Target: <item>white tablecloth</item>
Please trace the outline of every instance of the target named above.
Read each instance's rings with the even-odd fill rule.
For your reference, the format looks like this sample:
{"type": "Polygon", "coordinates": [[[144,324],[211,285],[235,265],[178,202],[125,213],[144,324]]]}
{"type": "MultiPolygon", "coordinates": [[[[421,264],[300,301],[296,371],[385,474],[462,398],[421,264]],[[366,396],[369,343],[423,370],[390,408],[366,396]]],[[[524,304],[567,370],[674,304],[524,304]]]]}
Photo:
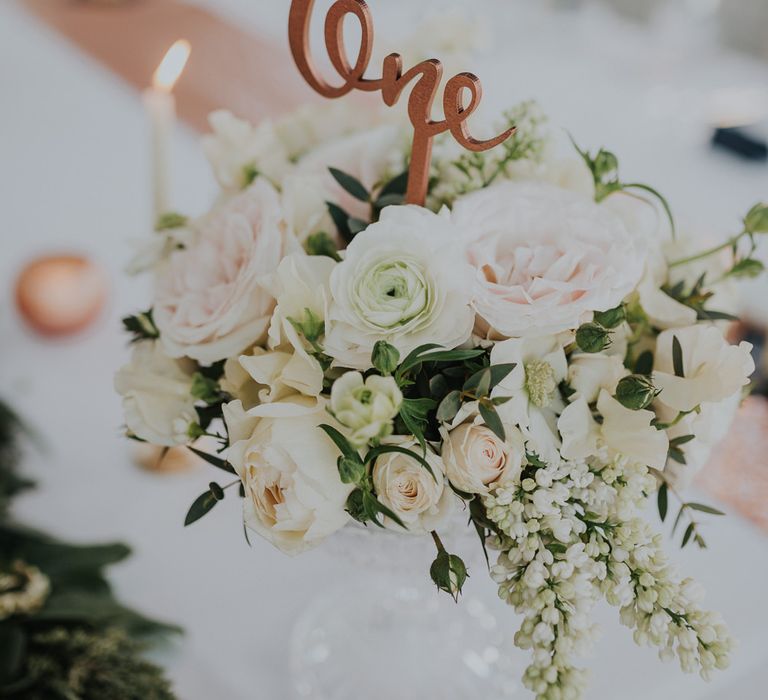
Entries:
{"type": "MultiPolygon", "coordinates": [[[[205,469],[179,475],[156,476],[139,471],[129,460],[130,445],[120,437],[120,404],[112,389],[112,373],[128,353],[117,319],[147,304],[147,281],[129,279],[121,273],[130,251],[125,242],[146,232],[149,215],[147,129],[138,95],[67,42],[26,15],[14,0],[0,2],[0,241],[0,391],[47,439],[46,449],[28,454],[26,468],[42,486],[17,502],[17,516],[75,541],[120,538],[135,546],[135,556],[112,571],[118,594],[147,613],[181,623],[188,633],[156,656],[167,665],[182,699],[280,700],[289,697],[288,646],[291,623],[315,590],[344,576],[344,567],[320,551],[289,560],[259,540],[249,549],[242,536],[237,499],[229,499],[193,528],[181,527],[188,505],[217,474],[205,469]],[[12,280],[22,263],[37,252],[83,250],[104,264],[111,276],[112,296],[107,315],[85,335],[59,342],[43,342],[25,329],[12,309],[12,280]]],[[[534,96],[587,146],[609,145],[619,153],[626,177],[650,182],[666,193],[696,231],[731,232],[748,206],[768,193],[768,171],[708,151],[703,111],[713,88],[742,86],[768,89],[767,67],[714,53],[694,62],[686,37],[657,44],[597,14],[551,16],[518,3],[484,1],[474,6],[496,14],[498,64],[478,62],[489,109],[534,96]]],[[[722,611],[741,643],[732,668],[709,685],[658,663],[652,650],[636,650],[613,610],[600,610],[605,632],[592,660],[591,700],[761,698],[768,683],[765,586],[768,575],[768,541],[735,514],[709,528],[710,550],[674,553],[686,573],[697,576],[708,590],[708,605],[722,611]]],[[[175,200],[179,209],[193,213],[203,210],[215,191],[194,136],[181,130],[176,141],[175,200]]],[[[257,26],[278,36],[284,26],[288,3],[281,0],[208,2],[257,26]]],[[[372,3],[382,41],[400,12],[414,14],[413,2],[372,3]]],[[[515,614],[495,601],[492,583],[479,574],[471,579],[470,593],[484,598],[515,627],[515,614]]]]}

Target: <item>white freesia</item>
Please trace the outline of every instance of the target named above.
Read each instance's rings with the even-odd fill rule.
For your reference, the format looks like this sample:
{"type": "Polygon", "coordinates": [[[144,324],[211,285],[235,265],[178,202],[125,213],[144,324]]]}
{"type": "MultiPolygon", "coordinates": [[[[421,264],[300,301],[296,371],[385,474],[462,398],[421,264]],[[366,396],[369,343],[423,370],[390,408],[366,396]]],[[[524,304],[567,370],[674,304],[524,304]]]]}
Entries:
{"type": "Polygon", "coordinates": [[[188,431],[191,423],[197,423],[198,419],[195,409],[195,398],[191,395],[193,363],[168,357],[160,343],[153,341],[141,341],[134,346],[130,362],[116,373],[114,381],[116,391],[123,397],[123,407],[126,425],[130,433],[152,444],[166,446],[172,446],[189,442],[188,431]]]}
{"type": "MultiPolygon", "coordinates": [[[[696,476],[709,460],[713,450],[726,436],[731,426],[742,398],[742,391],[737,391],[731,397],[716,403],[703,403],[698,413],[694,412],[681,418],[671,427],[666,430],[670,440],[693,435],[694,439],[679,445],[678,449],[684,454],[685,464],[669,458],[664,470],[665,476],[674,488],[681,490],[688,489],[696,476]]],[[[678,411],[666,407],[657,402],[656,410],[658,419],[663,422],[673,423],[678,416],[678,411]]]]}
{"type": "Polygon", "coordinates": [[[265,288],[275,297],[276,303],[269,329],[268,340],[269,346],[273,348],[284,348],[288,345],[306,355],[307,348],[311,348],[298,332],[296,325],[309,324],[322,334],[330,296],[329,287],[330,275],[337,263],[325,256],[307,256],[300,252],[284,257],[274,273],[268,277],[264,284],[265,288]]]}
{"type": "Polygon", "coordinates": [[[443,439],[442,456],[448,479],[454,487],[466,493],[486,495],[491,489],[519,478],[525,456],[525,446],[522,434],[517,428],[509,427],[505,428],[506,440],[502,441],[494,432],[484,425],[480,416],[476,414],[469,421],[463,422],[449,430],[447,426],[441,426],[440,432],[443,439]]]}
{"type": "Polygon", "coordinates": [[[393,420],[397,415],[402,404],[403,396],[394,378],[372,375],[364,379],[360,372],[347,372],[335,381],[331,389],[330,410],[339,423],[349,429],[348,439],[353,446],[360,448],[366,445],[372,440],[377,440],[391,435],[393,427],[393,420]]]}
{"type": "Polygon", "coordinates": [[[491,365],[515,363],[515,367],[493,390],[492,397],[512,397],[509,401],[496,408],[505,425],[519,426],[531,447],[531,451],[535,452],[546,461],[556,462],[559,443],[556,427],[556,416],[564,405],[558,391],[559,384],[567,377],[567,362],[564,350],[565,338],[558,336],[536,338],[512,339],[495,344],[491,352],[491,365]]]}
{"type": "Polygon", "coordinates": [[[453,219],[462,230],[467,244],[467,257],[475,271],[475,308],[484,322],[482,329],[490,338],[542,336],[577,328],[593,312],[614,308],[636,285],[642,274],[646,247],[637,231],[627,229],[624,219],[607,206],[598,205],[591,198],[544,183],[501,182],[495,185],[459,198],[454,205],[453,219]]]}
{"type": "Polygon", "coordinates": [[[623,356],[611,355],[600,353],[584,353],[576,352],[571,357],[568,369],[568,384],[575,392],[571,399],[583,398],[589,403],[595,402],[601,390],[605,388],[610,394],[614,393],[617,385],[621,379],[629,374],[623,363],[623,356]]]}
{"type": "Polygon", "coordinates": [[[681,411],[690,411],[702,403],[723,401],[747,385],[755,367],[751,354],[752,344],[745,342],[735,345],[730,345],[716,326],[702,324],[685,328],[664,331],[658,337],[654,365],[653,380],[657,389],[662,390],[657,400],[669,407],[681,411]],[[675,375],[673,355],[673,340],[676,336],[682,351],[682,368],[684,376],[680,377],[675,375]]]}
{"type": "Polygon", "coordinates": [[[385,125],[370,129],[356,132],[338,139],[326,142],[306,154],[297,164],[297,173],[305,175],[310,175],[320,178],[324,184],[325,198],[341,207],[349,215],[365,221],[370,221],[371,206],[355,198],[343,189],[331,175],[328,169],[332,167],[354,177],[364,185],[369,192],[378,184],[401,173],[405,168],[405,157],[407,141],[402,130],[395,125],[385,125]]]}
{"type": "Polygon", "coordinates": [[[451,349],[469,340],[475,316],[470,308],[469,269],[462,255],[455,229],[447,215],[438,215],[416,206],[398,206],[385,209],[379,221],[358,234],[347,249],[344,260],[332,271],[330,284],[332,300],[324,349],[338,365],[358,369],[370,368],[372,350],[377,341],[383,340],[396,347],[402,358],[421,344],[434,343],[451,349]]]}
{"type": "Polygon", "coordinates": [[[605,390],[601,390],[597,402],[597,409],[603,419],[601,425],[595,420],[585,398],[578,399],[565,408],[558,420],[558,429],[562,437],[561,454],[568,459],[583,459],[595,454],[600,447],[605,446],[613,453],[623,456],[647,466],[662,469],[666,461],[669,444],[667,434],[651,425],[656,415],[649,410],[632,410],[624,407],[605,390]]]}
{"type": "Polygon", "coordinates": [[[224,190],[233,191],[241,190],[249,184],[255,174],[262,175],[277,185],[291,167],[285,150],[271,122],[266,120],[255,126],[225,110],[219,110],[210,114],[209,121],[213,133],[203,137],[202,144],[218,182],[224,190]]]}
{"type": "Polygon", "coordinates": [[[252,434],[234,443],[229,450],[228,459],[241,479],[245,490],[244,517],[246,526],[261,535],[285,553],[296,554],[317,546],[327,537],[344,526],[350,520],[344,506],[352,487],[341,483],[337,467],[338,449],[318,426],[331,420],[324,408],[319,406],[305,415],[274,418],[269,417],[256,420],[252,434]]]}
{"type": "Polygon", "coordinates": [[[158,274],[154,308],[154,319],[167,352],[174,357],[188,356],[206,365],[236,355],[252,345],[261,343],[265,339],[275,300],[261,285],[284,256],[296,247],[296,242],[285,228],[276,191],[264,180],[259,179],[245,191],[227,200],[199,223],[199,238],[195,243],[174,253],[158,274]]]}
{"type": "MultiPolygon", "coordinates": [[[[423,465],[415,459],[402,453],[385,453],[376,459],[372,472],[373,483],[378,499],[401,519],[411,534],[422,534],[434,530],[452,511],[455,498],[450,489],[445,484],[445,471],[441,458],[428,449],[425,459],[431,467],[432,473],[423,465]]],[[[404,448],[420,452],[420,446],[413,440],[402,440],[396,443],[404,448]]],[[[403,533],[403,529],[386,517],[383,522],[391,528],[403,533]]]]}

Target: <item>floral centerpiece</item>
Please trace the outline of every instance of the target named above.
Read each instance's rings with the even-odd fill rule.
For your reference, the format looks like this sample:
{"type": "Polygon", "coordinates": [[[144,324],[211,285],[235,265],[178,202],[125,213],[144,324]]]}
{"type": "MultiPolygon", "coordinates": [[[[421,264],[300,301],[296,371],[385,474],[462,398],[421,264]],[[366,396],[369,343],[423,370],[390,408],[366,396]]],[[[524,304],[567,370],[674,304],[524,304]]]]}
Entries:
{"type": "Polygon", "coordinates": [[[446,550],[439,533],[452,514],[463,513],[478,538],[501,596],[522,618],[515,643],[532,654],[523,682],[539,699],[579,698],[586,682],[575,661],[595,636],[590,611],[600,597],[616,607],[638,643],[655,645],[664,660],[676,657],[685,672],[726,668],[733,641],[717,615],[702,608],[693,581],[679,577],[663,552],[659,530],[642,515],[648,499],[655,498],[663,522],[674,498],[681,499],[675,525],[683,542],[704,545],[697,518],[720,511],[683,500],[682,492],[729,424],[754,368],[750,344],[727,341],[731,279],[758,274],[763,266],[753,257],[755,236],[768,232],[768,205],[757,205],[745,216],[740,234],[701,252],[694,240],[676,232],[668,204],[652,187],[623,180],[613,153],[559,148],[534,104],[526,102],[504,115],[512,136],[486,152],[463,152],[447,137],[436,138],[424,207],[404,203],[410,154],[407,131],[397,121],[335,106],[307,108],[276,122],[253,126],[225,112],[214,113],[204,145],[222,192],[209,214],[191,220],[176,213],[161,217],[152,244],[133,265],[151,269],[157,283],[151,309],[124,320],[135,341],[132,361],[116,374],[129,436],[164,446],[186,445],[236,479],[223,486],[214,481],[189,509],[185,524],[195,522],[223,499],[228,488],[239,487],[246,533],[257,533],[288,554],[303,553],[354,522],[435,540],[436,554],[428,573],[438,588],[458,598],[468,576],[460,554],[446,550]],[[202,435],[220,442],[218,455],[193,446],[202,435]]]}

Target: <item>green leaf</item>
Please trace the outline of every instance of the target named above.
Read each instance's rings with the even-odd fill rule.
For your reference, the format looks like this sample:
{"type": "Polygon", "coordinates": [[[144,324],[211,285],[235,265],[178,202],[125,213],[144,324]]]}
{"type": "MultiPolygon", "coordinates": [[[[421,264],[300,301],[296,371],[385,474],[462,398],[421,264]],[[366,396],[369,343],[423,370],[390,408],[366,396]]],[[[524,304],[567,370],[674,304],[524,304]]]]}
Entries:
{"type": "Polygon", "coordinates": [[[730,270],[727,275],[731,277],[742,278],[755,278],[762,274],[765,270],[764,264],[760,260],[749,258],[744,258],[746,259],[739,260],[730,270]]]}
{"type": "Polygon", "coordinates": [[[0,656],[0,695],[2,695],[2,686],[6,685],[17,678],[22,671],[26,654],[27,642],[27,637],[22,625],[12,621],[6,620],[0,623],[0,648],[2,652],[0,656]]]}
{"type": "Polygon", "coordinates": [[[349,442],[346,437],[335,428],[326,424],[322,424],[318,427],[323,430],[332,440],[341,452],[343,456],[349,459],[359,459],[359,454],[349,442]]]}
{"type": "Polygon", "coordinates": [[[188,218],[185,216],[176,212],[167,212],[160,215],[157,220],[155,226],[155,231],[162,231],[185,227],[188,222],[188,218]]]}
{"type": "Polygon", "coordinates": [[[686,503],[687,507],[693,510],[713,515],[720,516],[725,516],[726,514],[722,511],[710,506],[702,504],[696,503],[686,503]]]}
{"type": "Polygon", "coordinates": [[[653,369],[654,357],[653,352],[649,350],[646,350],[639,355],[635,363],[634,373],[642,375],[650,375],[653,369]]]}
{"type": "Polygon", "coordinates": [[[751,233],[768,233],[768,204],[760,203],[754,206],[747,215],[744,222],[746,232],[751,233]]]}
{"type": "Polygon", "coordinates": [[[674,446],[670,445],[668,452],[668,458],[683,465],[687,464],[684,452],[678,448],[674,446]]]}
{"type": "Polygon", "coordinates": [[[403,194],[398,194],[393,193],[389,194],[383,195],[376,200],[375,205],[377,209],[383,209],[389,206],[400,206],[405,202],[405,198],[403,194]]]}
{"type": "Polygon", "coordinates": [[[209,512],[219,501],[209,489],[194,501],[186,515],[184,523],[185,527],[197,521],[209,512]]]}
{"type": "Polygon", "coordinates": [[[479,405],[479,412],[487,427],[494,432],[499,439],[503,441],[506,439],[505,432],[502,422],[494,406],[481,403],[479,405]]]}
{"type": "Polygon", "coordinates": [[[367,204],[370,200],[370,195],[367,189],[357,178],[334,167],[329,167],[329,171],[333,177],[344,190],[355,198],[367,204]]]}
{"type": "Polygon", "coordinates": [[[124,329],[132,335],[131,342],[137,342],[141,340],[149,340],[159,338],[159,331],[155,325],[153,318],[153,310],[149,309],[148,311],[131,316],[123,317],[122,322],[124,329]]]}
{"type": "Polygon", "coordinates": [[[365,464],[373,462],[382,454],[397,453],[405,455],[417,461],[422,466],[427,469],[437,482],[437,478],[432,467],[426,459],[412,450],[395,445],[381,445],[371,449],[367,454],[365,458],[365,464]]]}
{"type": "Polygon", "coordinates": [[[361,219],[354,217],[350,217],[347,222],[351,235],[353,236],[360,232],[364,230],[368,227],[369,223],[361,219]]]}
{"type": "Polygon", "coordinates": [[[507,363],[503,364],[491,365],[480,370],[469,377],[463,385],[463,391],[474,394],[479,397],[486,396],[490,394],[496,386],[504,380],[516,367],[516,363],[507,363]]]}
{"type": "Polygon", "coordinates": [[[691,441],[695,439],[695,435],[689,434],[690,435],[685,435],[674,438],[670,440],[670,445],[678,447],[691,441]]]}
{"type": "Polygon", "coordinates": [[[397,195],[404,196],[407,190],[409,175],[409,170],[405,170],[385,184],[380,193],[377,203],[381,201],[382,197],[390,195],[397,195]]]}
{"type": "Polygon", "coordinates": [[[398,371],[402,374],[425,362],[444,362],[461,361],[478,357],[485,354],[485,349],[466,349],[444,350],[435,350],[441,346],[435,345],[426,345],[415,350],[404,360],[398,371]]]}
{"type": "Polygon", "coordinates": [[[695,523],[690,523],[685,531],[681,545],[681,548],[684,548],[688,543],[695,530],[695,523]]]}
{"type": "Polygon", "coordinates": [[[402,519],[390,509],[379,501],[370,491],[363,491],[363,505],[366,515],[378,525],[383,526],[376,518],[376,514],[381,514],[390,519],[405,530],[408,530],[407,526],[403,523],[402,519]]]}
{"type": "Polygon", "coordinates": [[[433,399],[427,398],[420,398],[418,399],[404,399],[401,405],[399,414],[409,431],[419,440],[422,450],[426,450],[426,444],[424,438],[424,432],[428,423],[428,413],[438,405],[433,399]]]}
{"type": "Polygon", "coordinates": [[[349,222],[350,216],[339,206],[331,202],[326,202],[327,209],[334,223],[341,238],[348,243],[352,241],[353,235],[350,229],[349,222]]]}
{"type": "Polygon", "coordinates": [[[236,471],[232,465],[228,463],[225,459],[209,454],[191,446],[187,446],[188,449],[196,455],[211,465],[229,473],[237,475],[236,471]]]}
{"type": "Polygon", "coordinates": [[[448,422],[452,421],[460,409],[462,403],[460,390],[456,390],[449,392],[440,403],[437,410],[437,419],[442,422],[448,422]]]}
{"type": "Polygon", "coordinates": [[[663,483],[658,490],[657,501],[658,510],[661,521],[664,522],[666,518],[668,510],[668,487],[666,483],[663,483]]]}
{"type": "Polygon", "coordinates": [[[675,533],[685,511],[685,505],[680,507],[677,515],[673,525],[672,532],[672,536],[675,533]]]}
{"type": "Polygon", "coordinates": [[[672,342],[672,348],[673,364],[675,376],[683,378],[685,376],[684,372],[683,353],[682,348],[677,336],[673,335],[672,342]]]}

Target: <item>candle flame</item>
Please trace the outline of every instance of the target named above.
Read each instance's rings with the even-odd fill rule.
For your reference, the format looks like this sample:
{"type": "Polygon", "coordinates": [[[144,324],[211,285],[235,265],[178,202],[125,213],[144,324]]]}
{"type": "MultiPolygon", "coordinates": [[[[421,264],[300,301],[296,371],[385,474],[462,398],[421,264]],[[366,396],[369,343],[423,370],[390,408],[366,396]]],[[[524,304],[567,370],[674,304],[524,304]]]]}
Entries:
{"type": "Polygon", "coordinates": [[[191,52],[191,45],[186,39],[179,39],[169,49],[159,65],[153,75],[153,87],[166,92],[170,92],[174,87],[185,67],[191,52]]]}

